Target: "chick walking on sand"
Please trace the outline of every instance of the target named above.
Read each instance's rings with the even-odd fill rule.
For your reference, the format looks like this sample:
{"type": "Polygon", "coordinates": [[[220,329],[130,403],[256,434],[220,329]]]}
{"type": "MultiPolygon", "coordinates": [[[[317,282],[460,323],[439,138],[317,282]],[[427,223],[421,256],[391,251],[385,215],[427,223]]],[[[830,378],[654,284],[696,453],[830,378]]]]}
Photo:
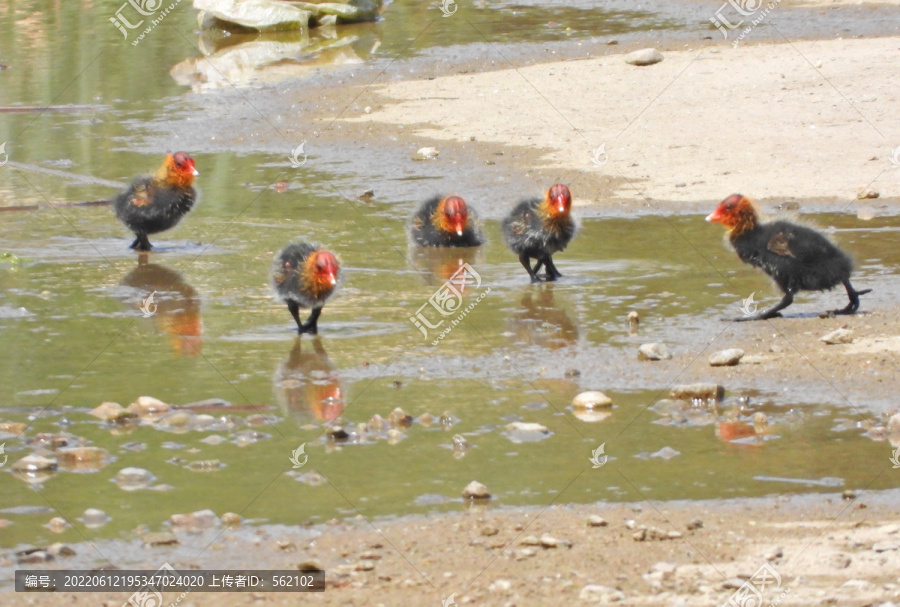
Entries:
{"type": "Polygon", "coordinates": [[[153,248],[147,236],[173,228],[192,208],[196,199],[196,193],[193,187],[194,177],[198,175],[193,159],[181,151],[173,155],[167,155],[163,163],[153,177],[136,178],[131,185],[115,199],[114,206],[117,218],[137,236],[129,248],[141,251],[148,251],[153,248]]]}
{"type": "Polygon", "coordinates": [[[570,213],[571,207],[571,194],[568,186],[557,184],[549,188],[543,199],[536,198],[520,202],[503,221],[502,228],[506,243],[519,258],[534,283],[539,281],[538,273],[542,265],[546,268],[546,281],[554,281],[563,276],[553,264],[552,255],[565,249],[576,233],[576,225],[570,213]],[[533,269],[530,262],[533,257],[537,261],[533,269]]]}
{"type": "Polygon", "coordinates": [[[317,322],[324,304],[334,291],[337,281],[340,265],[334,254],[318,245],[301,242],[297,242],[288,245],[277,254],[273,262],[271,273],[271,282],[278,298],[285,302],[298,327],[298,333],[317,334],[317,322]],[[299,315],[299,308],[312,309],[311,315],[305,323],[301,322],[299,315]]]}
{"type": "Polygon", "coordinates": [[[831,312],[838,315],[855,313],[859,307],[859,296],[871,292],[871,288],[856,292],[849,279],[854,267],[851,258],[823,235],[814,229],[783,220],[760,222],[755,206],[747,198],[739,194],[733,194],[721,202],[705,220],[722,224],[728,229],[727,236],[741,260],[762,270],[772,277],[784,294],[783,299],[773,307],[756,314],[733,320],[740,321],[766,319],[781,316],[780,311],[792,304],[794,295],[801,290],[816,291],[829,290],[842,283],[851,302],[844,308],[831,312]]]}

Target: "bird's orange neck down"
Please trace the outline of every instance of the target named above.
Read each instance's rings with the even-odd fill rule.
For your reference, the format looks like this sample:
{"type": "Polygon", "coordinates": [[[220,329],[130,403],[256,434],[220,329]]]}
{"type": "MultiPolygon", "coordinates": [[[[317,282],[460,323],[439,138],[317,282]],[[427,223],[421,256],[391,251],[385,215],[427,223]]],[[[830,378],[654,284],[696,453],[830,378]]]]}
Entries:
{"type": "Polygon", "coordinates": [[[559,232],[564,224],[570,220],[569,210],[560,211],[557,206],[552,204],[548,197],[546,197],[538,207],[538,213],[545,228],[553,232],[559,232]]]}
{"type": "Polygon", "coordinates": [[[172,155],[167,155],[163,163],[157,170],[154,177],[155,181],[162,183],[168,186],[185,189],[192,186],[194,179],[193,170],[185,170],[179,169],[176,165],[172,155]]]}
{"type": "Polygon", "coordinates": [[[317,259],[319,250],[309,255],[305,261],[301,270],[300,275],[301,283],[308,289],[311,296],[316,299],[330,294],[334,289],[334,285],[330,276],[321,270],[317,263],[317,259]]]}
{"type": "Polygon", "coordinates": [[[758,226],[758,218],[755,210],[749,203],[745,206],[741,206],[734,214],[730,222],[726,226],[728,229],[728,236],[733,241],[758,226]]]}

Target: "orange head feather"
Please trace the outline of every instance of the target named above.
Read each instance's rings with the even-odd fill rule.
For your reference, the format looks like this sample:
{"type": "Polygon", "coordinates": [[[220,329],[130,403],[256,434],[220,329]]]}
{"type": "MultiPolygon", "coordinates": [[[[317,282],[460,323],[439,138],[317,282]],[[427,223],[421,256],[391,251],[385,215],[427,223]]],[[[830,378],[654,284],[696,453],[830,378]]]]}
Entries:
{"type": "Polygon", "coordinates": [[[155,176],[156,180],[162,182],[167,185],[180,188],[187,188],[192,186],[195,176],[199,175],[193,159],[183,152],[179,152],[172,155],[167,155],[163,163],[157,171],[155,176]]]}
{"type": "Polygon", "coordinates": [[[567,216],[571,208],[571,193],[568,187],[562,184],[557,184],[549,188],[542,203],[544,213],[549,217],[555,219],[567,216]]]}
{"type": "Polygon", "coordinates": [[[758,222],[757,211],[754,204],[746,197],[740,194],[733,194],[720,202],[712,213],[706,217],[706,221],[720,223],[728,229],[730,237],[734,238],[755,227],[758,222]]]}
{"type": "Polygon", "coordinates": [[[432,219],[434,225],[440,230],[444,232],[456,233],[460,237],[466,229],[468,224],[468,209],[467,204],[460,196],[450,196],[441,200],[436,209],[432,219]]]}
{"type": "Polygon", "coordinates": [[[310,254],[305,261],[302,273],[302,283],[310,290],[313,297],[317,298],[330,293],[336,287],[340,265],[335,255],[328,251],[319,249],[310,254]]]}

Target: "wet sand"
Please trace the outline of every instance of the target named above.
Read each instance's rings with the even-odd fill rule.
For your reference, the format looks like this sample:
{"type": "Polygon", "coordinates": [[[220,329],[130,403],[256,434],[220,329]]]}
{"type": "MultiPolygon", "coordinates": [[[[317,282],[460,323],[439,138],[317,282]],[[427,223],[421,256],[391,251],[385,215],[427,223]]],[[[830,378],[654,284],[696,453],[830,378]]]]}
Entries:
{"type": "MultiPolygon", "coordinates": [[[[447,605],[557,605],[588,604],[720,606],[766,563],[780,578],[780,584],[765,587],[763,596],[768,606],[784,593],[783,605],[877,605],[900,598],[900,516],[896,511],[897,492],[868,493],[862,490],[854,497],[836,494],[702,502],[647,502],[625,505],[566,506],[564,493],[546,508],[503,509],[475,506],[460,514],[409,518],[372,525],[355,519],[314,529],[314,540],[307,529],[261,528],[251,536],[228,530],[196,558],[170,559],[165,548],[148,548],[143,555],[151,569],[167,558],[176,569],[214,568],[224,551],[253,568],[292,569],[312,564],[326,569],[326,592],[301,595],[266,593],[190,593],[181,605],[437,605],[451,597],[447,605]]],[[[129,598],[122,592],[28,597],[31,605],[118,605],[129,598]]],[[[201,538],[182,532],[180,542],[200,552],[208,543],[201,538]]],[[[880,474],[896,474],[886,459],[880,474]]],[[[167,593],[164,605],[176,599],[177,594],[167,593]]]]}

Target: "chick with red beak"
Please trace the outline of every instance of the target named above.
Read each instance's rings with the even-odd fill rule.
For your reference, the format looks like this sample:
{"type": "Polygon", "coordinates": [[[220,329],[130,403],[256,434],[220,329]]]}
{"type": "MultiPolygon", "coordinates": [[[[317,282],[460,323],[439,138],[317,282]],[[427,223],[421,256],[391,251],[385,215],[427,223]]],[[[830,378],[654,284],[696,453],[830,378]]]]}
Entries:
{"type": "Polygon", "coordinates": [[[436,196],[423,203],[409,221],[408,228],[410,242],[417,246],[448,247],[472,247],[482,245],[484,240],[477,214],[460,196],[436,196]]]}
{"type": "Polygon", "coordinates": [[[779,303],[764,311],[733,320],[740,321],[767,319],[781,316],[781,311],[793,302],[794,295],[803,290],[812,291],[830,290],[841,283],[845,288],[851,302],[844,308],[830,312],[839,315],[856,313],[860,304],[859,296],[868,293],[870,289],[855,291],[849,280],[854,267],[851,258],[817,230],[785,220],[761,221],[755,205],[745,196],[733,194],[720,202],[706,220],[721,224],[727,228],[727,238],[743,262],[759,268],[772,277],[784,294],[779,303]]]}
{"type": "Polygon", "coordinates": [[[194,178],[199,174],[191,157],[181,151],[167,156],[153,177],[138,177],[115,200],[113,205],[118,219],[135,234],[135,239],[129,247],[138,251],[148,251],[153,248],[147,236],[173,228],[192,208],[196,199],[196,192],[193,186],[194,178]]]}
{"type": "Polygon", "coordinates": [[[567,185],[557,184],[547,190],[543,198],[537,198],[521,201],[503,221],[502,228],[507,245],[516,255],[534,283],[540,280],[538,273],[542,266],[546,268],[545,281],[554,281],[563,276],[553,264],[552,255],[565,249],[574,237],[577,230],[576,224],[571,215],[571,193],[567,185]],[[537,260],[533,268],[531,265],[531,258],[537,260]]]}
{"type": "Polygon", "coordinates": [[[319,245],[302,242],[297,242],[288,245],[276,255],[272,265],[271,276],[271,283],[277,297],[286,303],[298,327],[298,333],[317,334],[317,322],[326,301],[332,294],[337,285],[340,263],[335,255],[319,245]],[[305,323],[300,321],[299,308],[311,309],[311,315],[305,323]]]}

